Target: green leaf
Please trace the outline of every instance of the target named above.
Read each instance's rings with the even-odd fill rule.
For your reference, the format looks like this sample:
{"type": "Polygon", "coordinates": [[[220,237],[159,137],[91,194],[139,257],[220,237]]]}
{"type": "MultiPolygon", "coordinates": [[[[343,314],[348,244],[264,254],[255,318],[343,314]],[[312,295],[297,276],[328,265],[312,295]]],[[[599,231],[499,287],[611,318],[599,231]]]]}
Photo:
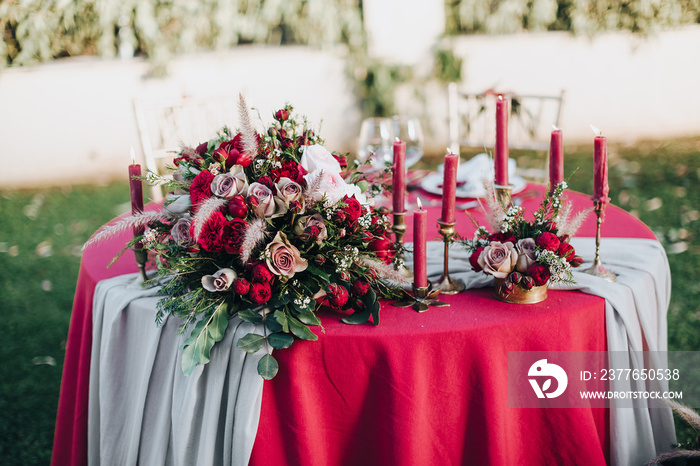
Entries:
{"type": "Polygon", "coordinates": [[[268,336],[268,341],[271,346],[276,349],[282,349],[290,347],[294,341],[294,337],[292,335],[285,333],[273,333],[268,336]]]}
{"type": "Polygon", "coordinates": [[[184,349],[182,357],[182,369],[185,376],[189,376],[193,371],[197,365],[194,359],[195,355],[195,348],[193,345],[189,345],[184,349]]]}
{"type": "Polygon", "coordinates": [[[266,380],[270,380],[275,377],[278,371],[279,367],[278,362],[269,354],[265,354],[261,359],[258,364],[258,372],[261,377],[266,380]]]}
{"type": "Polygon", "coordinates": [[[276,310],[273,315],[274,318],[277,323],[282,326],[282,331],[286,333],[290,332],[287,316],[284,312],[280,310],[276,310]]]}
{"type": "Polygon", "coordinates": [[[308,272],[322,279],[324,282],[329,283],[330,279],[330,275],[314,265],[310,263],[308,263],[307,268],[307,272],[308,272]]]}
{"type": "Polygon", "coordinates": [[[183,343],[180,349],[183,350],[187,347],[193,344],[198,336],[206,325],[207,319],[200,319],[195,325],[190,335],[183,343]]]}
{"type": "Polygon", "coordinates": [[[269,330],[274,333],[277,332],[281,332],[284,330],[283,326],[279,324],[274,315],[268,315],[266,321],[266,325],[269,330]]]}
{"type": "Polygon", "coordinates": [[[298,312],[297,316],[302,323],[309,325],[320,325],[321,323],[320,319],[312,312],[307,309],[305,309],[299,312],[298,312]]]}
{"type": "Polygon", "coordinates": [[[197,339],[197,341],[195,344],[195,351],[198,355],[199,363],[203,365],[208,363],[210,360],[210,353],[212,348],[216,342],[213,338],[210,337],[208,332],[203,331],[197,339]]]}
{"type": "Polygon", "coordinates": [[[280,308],[286,305],[290,302],[290,299],[288,295],[281,294],[283,295],[274,296],[268,301],[267,306],[274,308],[280,308]]]}
{"type": "Polygon", "coordinates": [[[243,309],[238,312],[238,316],[244,321],[255,324],[262,322],[262,316],[258,313],[250,309],[243,309]]]}
{"type": "Polygon", "coordinates": [[[289,327],[292,333],[300,339],[305,340],[316,341],[319,337],[311,331],[308,326],[302,323],[298,320],[291,316],[287,316],[289,323],[289,327]]]}
{"type": "Polygon", "coordinates": [[[236,344],[237,347],[242,349],[248,353],[254,353],[260,350],[264,343],[265,337],[261,335],[253,333],[249,333],[238,340],[236,344]]]}
{"type": "Polygon", "coordinates": [[[355,312],[349,316],[341,319],[342,322],[348,324],[357,325],[367,323],[369,319],[371,314],[371,309],[365,305],[365,308],[361,310],[355,312]]]}
{"type": "Polygon", "coordinates": [[[225,302],[220,305],[216,309],[207,328],[210,336],[216,342],[220,341],[223,339],[228,323],[228,306],[225,302]]]}
{"type": "Polygon", "coordinates": [[[378,326],[380,319],[379,314],[381,307],[380,303],[378,302],[376,294],[374,290],[370,289],[363,297],[363,301],[367,309],[369,309],[373,321],[373,325],[378,326]]]}

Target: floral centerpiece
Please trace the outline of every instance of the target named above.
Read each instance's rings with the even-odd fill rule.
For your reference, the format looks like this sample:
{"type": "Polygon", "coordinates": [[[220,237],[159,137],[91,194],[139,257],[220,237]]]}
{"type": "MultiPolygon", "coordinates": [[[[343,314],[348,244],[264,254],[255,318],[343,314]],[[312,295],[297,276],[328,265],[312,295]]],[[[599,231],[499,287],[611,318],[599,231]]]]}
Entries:
{"type": "Polygon", "coordinates": [[[469,260],[473,270],[483,272],[496,278],[494,292],[497,298],[509,302],[537,302],[546,298],[546,284],[560,282],[575,284],[571,270],[581,265],[583,261],[569,241],[581,224],[590,210],[583,211],[572,217],[572,205],[561,201],[562,194],[567,185],[562,181],[543,200],[539,208],[533,215],[533,220],[526,220],[522,206],[505,206],[497,200],[492,187],[488,189],[489,213],[488,219],[493,232],[482,226],[478,227],[472,240],[462,241],[471,253],[469,260]]]}
{"type": "MultiPolygon", "coordinates": [[[[222,338],[232,315],[261,326],[260,333],[251,333],[241,338],[236,345],[250,353],[266,348],[257,370],[265,380],[274,377],[279,367],[270,350],[288,348],[296,339],[317,340],[318,336],[309,327],[322,325],[316,311],[323,305],[350,312],[342,321],[352,324],[379,323],[379,297],[397,296],[403,279],[391,266],[392,246],[389,213],[371,208],[369,200],[373,193],[356,165],[349,170],[345,157],[327,150],[306,121],[293,117],[290,105],[276,112],[266,134],[257,134],[242,95],[240,105],[241,132],[234,133],[224,128],[217,137],[194,147],[183,147],[174,159],[172,181],[149,173],[148,178],[151,183],[166,183],[172,191],[162,210],[128,218],[114,229],[144,225],[148,226],[144,236],[135,238],[153,255],[162,285],[156,322],[169,313],[182,319],[181,332],[193,328],[184,342],[182,364],[185,374],[209,361],[212,347],[222,338]]],[[[110,233],[101,231],[92,241],[110,233]]]]}

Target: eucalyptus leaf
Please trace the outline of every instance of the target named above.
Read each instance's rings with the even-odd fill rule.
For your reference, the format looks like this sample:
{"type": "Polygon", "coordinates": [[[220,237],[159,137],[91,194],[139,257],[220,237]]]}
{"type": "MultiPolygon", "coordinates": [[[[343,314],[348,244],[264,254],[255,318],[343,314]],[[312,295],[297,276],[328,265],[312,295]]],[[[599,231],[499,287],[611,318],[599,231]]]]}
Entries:
{"type": "Polygon", "coordinates": [[[361,310],[355,312],[349,316],[342,319],[341,321],[347,324],[358,325],[362,324],[367,323],[371,315],[371,311],[366,305],[365,308],[361,310]]]}
{"type": "Polygon", "coordinates": [[[278,363],[271,354],[265,354],[261,359],[258,364],[258,372],[261,377],[266,380],[270,380],[275,377],[278,371],[279,367],[278,363]]]}
{"type": "Polygon", "coordinates": [[[248,353],[255,353],[261,349],[264,343],[265,337],[261,335],[253,333],[249,333],[238,340],[236,346],[241,349],[248,353]]]}
{"type": "Polygon", "coordinates": [[[294,340],[293,336],[287,333],[273,333],[268,336],[268,343],[275,349],[284,349],[289,347],[293,344],[294,340]]]}
{"type": "Polygon", "coordinates": [[[238,312],[238,316],[244,321],[255,324],[262,322],[262,316],[258,313],[250,309],[243,309],[238,312]]]}
{"type": "Polygon", "coordinates": [[[197,339],[195,346],[195,351],[198,355],[199,363],[204,365],[210,361],[210,354],[212,348],[216,342],[213,338],[210,337],[208,331],[203,331],[197,339]]]}
{"type": "Polygon", "coordinates": [[[197,363],[195,360],[195,347],[192,345],[188,345],[184,350],[182,355],[182,359],[181,363],[183,372],[185,376],[189,376],[193,371],[197,365],[197,363]]]}
{"type": "Polygon", "coordinates": [[[207,328],[210,336],[216,342],[220,341],[223,339],[228,323],[228,305],[224,302],[216,309],[207,328]]]}
{"type": "Polygon", "coordinates": [[[298,320],[292,316],[288,316],[289,326],[292,333],[300,339],[305,340],[316,341],[319,337],[311,331],[308,326],[302,323],[298,320]]]}

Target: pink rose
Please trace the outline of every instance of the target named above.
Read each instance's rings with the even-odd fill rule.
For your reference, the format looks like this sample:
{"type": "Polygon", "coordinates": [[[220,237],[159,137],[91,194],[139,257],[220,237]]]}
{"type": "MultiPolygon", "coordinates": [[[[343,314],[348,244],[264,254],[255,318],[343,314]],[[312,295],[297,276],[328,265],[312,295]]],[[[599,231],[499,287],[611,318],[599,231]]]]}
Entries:
{"type": "Polygon", "coordinates": [[[204,275],[201,280],[203,288],[211,292],[218,292],[227,290],[237,278],[237,275],[235,271],[229,268],[225,268],[219,270],[212,275],[204,275]]]}
{"type": "Polygon", "coordinates": [[[295,225],[294,233],[299,236],[303,236],[304,235],[314,240],[319,243],[326,239],[328,235],[326,226],[322,216],[318,213],[311,216],[303,216],[298,219],[295,225]]]}
{"type": "Polygon", "coordinates": [[[530,238],[518,240],[516,247],[518,254],[518,259],[515,268],[518,272],[525,273],[531,265],[536,262],[536,255],[535,257],[536,245],[534,239],[530,238]]]}
{"type": "Polygon", "coordinates": [[[332,172],[337,174],[342,171],[340,165],[336,159],[329,151],[319,144],[314,144],[316,145],[305,146],[301,159],[301,165],[310,173],[319,170],[323,170],[327,172],[332,172]]]}
{"type": "Polygon", "coordinates": [[[501,243],[493,240],[489,245],[485,247],[481,255],[479,256],[478,263],[482,268],[485,273],[490,274],[497,278],[505,279],[509,273],[513,271],[518,258],[518,254],[512,242],[501,243]]]}
{"type": "Polygon", "coordinates": [[[188,214],[187,216],[178,220],[176,224],[172,227],[171,231],[171,235],[174,241],[179,245],[185,247],[189,247],[195,244],[195,242],[191,236],[190,232],[191,221],[188,214]]]}
{"type": "Polygon", "coordinates": [[[307,260],[302,258],[298,249],[290,243],[284,233],[278,231],[274,239],[266,248],[266,262],[270,271],[276,275],[292,278],[295,273],[305,271],[308,265],[307,260]]]}
{"type": "Polygon", "coordinates": [[[276,202],[271,189],[261,183],[255,182],[248,187],[248,195],[252,200],[251,205],[253,205],[255,213],[259,217],[269,218],[275,216],[278,212],[279,205],[276,202]]]}
{"type": "Polygon", "coordinates": [[[236,196],[246,194],[248,187],[248,182],[242,167],[241,165],[234,165],[229,173],[220,174],[215,176],[211,184],[211,190],[213,194],[220,198],[231,199],[236,196]]]}
{"type": "Polygon", "coordinates": [[[282,177],[275,185],[277,189],[277,197],[284,203],[287,208],[289,208],[290,204],[294,202],[299,202],[303,203],[302,188],[299,184],[287,177],[282,177]]]}
{"type": "Polygon", "coordinates": [[[318,169],[304,176],[308,187],[314,187],[313,191],[309,193],[309,197],[314,201],[318,202],[322,200],[325,194],[327,200],[334,204],[341,200],[345,196],[354,196],[361,204],[366,203],[366,197],[356,185],[346,183],[344,179],[340,176],[339,172],[332,171],[325,169],[318,169]]]}

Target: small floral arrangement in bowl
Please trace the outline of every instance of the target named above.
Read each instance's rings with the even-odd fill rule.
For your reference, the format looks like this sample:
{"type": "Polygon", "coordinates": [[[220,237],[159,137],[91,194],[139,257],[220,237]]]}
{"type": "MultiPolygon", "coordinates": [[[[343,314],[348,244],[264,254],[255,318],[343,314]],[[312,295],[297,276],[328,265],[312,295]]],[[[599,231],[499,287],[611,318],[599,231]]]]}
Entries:
{"type": "Polygon", "coordinates": [[[498,299],[509,302],[532,303],[546,299],[546,287],[548,283],[575,283],[571,272],[572,268],[580,266],[583,261],[569,241],[581,224],[590,210],[583,211],[572,217],[572,205],[561,201],[562,194],[567,185],[563,181],[546,196],[531,220],[526,220],[522,206],[504,206],[497,201],[492,187],[488,189],[489,221],[494,232],[490,233],[484,225],[478,227],[472,240],[461,241],[471,253],[469,260],[473,270],[491,275],[495,278],[494,294],[498,299]]]}
{"type": "Polygon", "coordinates": [[[373,191],[356,165],[349,169],[345,157],[327,150],[306,120],[294,118],[290,105],[274,113],[274,121],[263,135],[256,132],[244,99],[240,100],[240,133],[224,128],[218,136],[195,147],[183,147],[175,157],[172,180],[148,173],[150,183],[165,183],[171,190],[162,210],[129,217],[92,237],[91,242],[135,226],[147,226],[144,236],[134,238],[130,245],[140,242],[157,263],[161,299],[158,304],[157,323],[170,313],[182,320],[181,331],[192,329],[183,346],[182,366],[185,374],[210,360],[212,347],[222,339],[232,315],[262,328],[241,338],[236,345],[250,353],[266,348],[257,370],[265,380],[275,376],[279,367],[270,350],[288,348],[297,340],[318,340],[310,326],[322,326],[316,311],[323,305],[348,312],[343,322],[351,324],[379,323],[380,297],[397,297],[405,280],[391,265],[394,253],[388,212],[371,207],[373,191]]]}

